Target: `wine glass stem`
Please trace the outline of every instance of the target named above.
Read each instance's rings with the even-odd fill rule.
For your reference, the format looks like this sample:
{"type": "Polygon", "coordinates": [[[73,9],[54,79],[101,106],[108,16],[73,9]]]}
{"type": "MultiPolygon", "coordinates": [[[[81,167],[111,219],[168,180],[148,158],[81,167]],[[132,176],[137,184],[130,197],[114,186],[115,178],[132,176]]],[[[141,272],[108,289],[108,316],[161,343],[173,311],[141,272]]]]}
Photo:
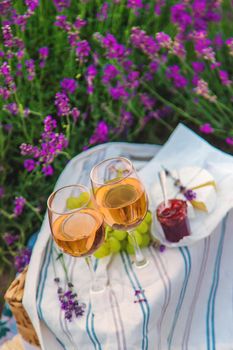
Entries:
{"type": "Polygon", "coordinates": [[[85,256],[85,260],[88,266],[90,272],[91,278],[91,291],[96,292],[102,291],[104,289],[97,280],[95,271],[93,265],[92,261],[91,256],[87,256],[86,258],[85,256]]]}
{"type": "Polygon", "coordinates": [[[135,263],[137,267],[142,267],[146,265],[147,265],[148,261],[147,260],[143,254],[138,244],[134,234],[134,230],[129,230],[128,233],[132,239],[134,249],[135,253],[135,263]]]}

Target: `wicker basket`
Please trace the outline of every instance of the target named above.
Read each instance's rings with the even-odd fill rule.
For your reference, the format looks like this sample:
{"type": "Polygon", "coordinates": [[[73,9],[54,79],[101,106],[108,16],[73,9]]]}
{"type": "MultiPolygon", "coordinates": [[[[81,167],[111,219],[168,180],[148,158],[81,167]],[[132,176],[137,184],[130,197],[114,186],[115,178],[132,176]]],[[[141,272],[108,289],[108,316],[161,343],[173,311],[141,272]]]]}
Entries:
{"type": "Polygon", "coordinates": [[[27,313],[22,304],[26,274],[28,269],[26,267],[23,272],[14,280],[8,289],[4,297],[6,301],[10,306],[12,312],[16,320],[18,331],[21,335],[24,340],[29,343],[33,345],[40,346],[38,338],[34,328],[31,322],[27,313]]]}

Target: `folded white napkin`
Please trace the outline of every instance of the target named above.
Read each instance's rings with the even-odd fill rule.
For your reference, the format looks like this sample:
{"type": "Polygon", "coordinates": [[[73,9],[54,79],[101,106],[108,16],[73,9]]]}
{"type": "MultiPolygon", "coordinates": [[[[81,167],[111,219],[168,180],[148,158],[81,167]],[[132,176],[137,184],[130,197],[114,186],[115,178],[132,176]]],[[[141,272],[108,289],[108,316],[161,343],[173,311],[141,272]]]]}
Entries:
{"type": "MultiPolygon", "coordinates": [[[[194,220],[190,220],[192,235],[187,237],[178,243],[167,243],[172,247],[189,244],[195,241],[208,236],[216,227],[226,214],[233,206],[233,160],[231,156],[215,148],[185,126],[180,124],[176,129],[165,145],[161,149],[158,153],[140,172],[140,177],[146,188],[149,197],[150,205],[150,209],[155,213],[156,205],[156,193],[153,191],[154,183],[159,181],[158,174],[162,169],[162,165],[169,169],[178,169],[187,166],[196,166],[208,170],[213,176],[217,184],[217,202],[214,210],[209,214],[200,211],[196,211],[197,214],[194,220]]],[[[156,224],[154,234],[158,236],[165,244],[166,241],[158,230],[158,226],[156,224]]],[[[154,221],[156,219],[154,214],[154,221]]]]}

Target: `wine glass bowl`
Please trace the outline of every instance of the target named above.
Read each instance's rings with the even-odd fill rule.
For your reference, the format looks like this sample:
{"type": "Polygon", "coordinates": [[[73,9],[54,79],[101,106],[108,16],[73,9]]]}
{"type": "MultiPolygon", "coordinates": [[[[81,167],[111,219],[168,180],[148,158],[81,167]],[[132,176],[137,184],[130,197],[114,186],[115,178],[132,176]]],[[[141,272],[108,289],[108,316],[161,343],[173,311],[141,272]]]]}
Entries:
{"type": "Polygon", "coordinates": [[[127,231],[131,237],[135,252],[136,266],[141,267],[146,265],[147,261],[143,255],[135,237],[134,230],[143,220],[146,215],[148,207],[148,202],[146,193],[143,185],[139,179],[135,170],[132,164],[128,159],[121,157],[117,157],[104,160],[93,168],[90,175],[92,185],[93,193],[97,207],[104,216],[105,222],[114,229],[127,231]]]}
{"type": "Polygon", "coordinates": [[[104,240],[105,234],[103,218],[102,214],[92,208],[88,207],[91,200],[91,196],[88,188],[82,185],[72,185],[70,186],[66,186],[59,189],[51,194],[47,201],[49,221],[54,241],[64,253],[77,257],[87,257],[97,250],[104,240]]]}
{"type": "Polygon", "coordinates": [[[144,218],[147,212],[147,197],[143,186],[137,176],[132,164],[128,159],[122,157],[105,160],[93,168],[91,172],[91,179],[93,191],[97,206],[104,216],[106,223],[114,229],[127,231],[131,230],[140,224],[144,218]]]}

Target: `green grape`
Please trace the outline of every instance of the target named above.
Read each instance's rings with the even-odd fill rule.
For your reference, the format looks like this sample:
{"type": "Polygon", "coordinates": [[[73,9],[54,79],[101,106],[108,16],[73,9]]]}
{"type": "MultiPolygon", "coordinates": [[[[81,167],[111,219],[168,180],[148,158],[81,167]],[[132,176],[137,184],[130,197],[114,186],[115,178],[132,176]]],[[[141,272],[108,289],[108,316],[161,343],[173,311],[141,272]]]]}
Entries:
{"type": "Polygon", "coordinates": [[[148,211],[144,219],[144,223],[145,222],[148,224],[150,224],[152,220],[152,216],[151,212],[148,211]]]}
{"type": "Polygon", "coordinates": [[[119,230],[115,230],[112,232],[112,236],[116,238],[117,240],[121,241],[125,239],[127,235],[127,233],[128,232],[119,230]]]}
{"type": "Polygon", "coordinates": [[[121,245],[119,241],[115,238],[114,237],[110,237],[107,242],[108,242],[110,249],[110,250],[112,253],[116,253],[120,251],[121,249],[121,245]]]}
{"type": "Polygon", "coordinates": [[[128,253],[128,254],[133,255],[135,254],[134,248],[129,242],[126,247],[126,249],[128,253]]]}
{"type": "Polygon", "coordinates": [[[109,255],[110,253],[110,248],[108,242],[103,243],[96,251],[95,250],[94,256],[99,259],[109,255]]]}
{"type": "MultiPolygon", "coordinates": [[[[142,237],[140,233],[138,231],[134,231],[133,234],[139,246],[140,244],[141,246],[142,241],[142,237]]],[[[134,244],[133,239],[129,234],[128,236],[128,240],[131,245],[132,245],[134,244]]]]}
{"type": "Polygon", "coordinates": [[[66,206],[68,210],[72,210],[80,207],[81,206],[81,202],[78,197],[71,197],[67,198],[66,202],[66,206]]]}
{"type": "Polygon", "coordinates": [[[150,235],[149,234],[145,234],[142,236],[142,240],[141,247],[145,247],[149,245],[150,241],[150,235]]]}
{"type": "Polygon", "coordinates": [[[106,225],[105,230],[105,237],[106,239],[110,237],[112,233],[112,228],[110,226],[106,225]]]}
{"type": "Polygon", "coordinates": [[[147,223],[146,222],[142,222],[137,228],[137,231],[141,233],[142,234],[144,234],[148,232],[149,228],[147,223]]]}
{"type": "Polygon", "coordinates": [[[122,250],[126,250],[127,248],[128,241],[129,240],[125,239],[120,242],[121,244],[121,248],[122,250]]]}
{"type": "Polygon", "coordinates": [[[79,195],[78,199],[80,200],[81,204],[81,206],[86,204],[90,200],[90,196],[88,192],[83,192],[79,195]]]}

